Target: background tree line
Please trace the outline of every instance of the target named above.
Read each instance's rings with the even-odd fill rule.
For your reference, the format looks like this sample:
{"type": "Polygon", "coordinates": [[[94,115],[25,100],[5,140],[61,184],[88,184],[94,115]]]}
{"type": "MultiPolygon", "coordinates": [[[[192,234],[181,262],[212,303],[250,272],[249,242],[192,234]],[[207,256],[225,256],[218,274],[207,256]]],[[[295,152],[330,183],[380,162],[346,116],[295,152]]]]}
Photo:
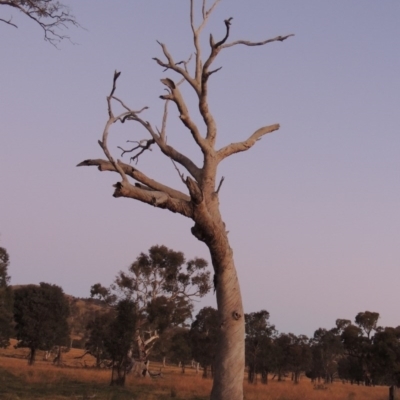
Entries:
{"type": "Polygon", "coordinates": [[[38,285],[26,285],[12,289],[9,283],[10,278],[8,274],[9,256],[5,248],[0,247],[0,347],[6,347],[10,346],[10,338],[16,338],[18,341],[16,346],[29,348],[28,364],[34,364],[37,350],[49,351],[58,346],[56,361],[61,362],[61,346],[67,347],[70,345],[69,328],[67,320],[70,313],[68,300],[65,296],[61,287],[42,282],[38,285]]]}
{"type": "Polygon", "coordinates": [[[313,337],[309,338],[304,335],[297,335],[277,332],[274,326],[269,323],[269,313],[264,310],[256,313],[246,314],[246,363],[248,367],[248,380],[255,383],[260,373],[262,383],[267,383],[269,373],[281,380],[288,375],[296,384],[303,373],[314,382],[330,383],[337,379],[358,384],[400,386],[400,326],[395,328],[378,326],[379,313],[367,311],[358,313],[355,318],[354,325],[350,320],[336,319],[336,326],[330,329],[319,328],[314,333],[313,337]]]}
{"type": "MultiPolygon", "coordinates": [[[[188,365],[200,367],[204,377],[213,376],[215,352],[218,332],[218,313],[213,307],[204,307],[193,318],[193,300],[207,294],[212,288],[210,273],[205,260],[197,258],[187,261],[182,253],[160,246],[152,246],[147,253],[141,253],[126,272],[119,272],[113,284],[107,288],[99,284],[92,285],[91,296],[104,306],[89,314],[84,314],[85,332],[81,343],[86,351],[82,355],[89,353],[95,357],[97,367],[112,367],[112,384],[124,385],[126,373],[136,364],[140,363],[139,373],[151,374],[146,365],[149,360],[179,364],[183,373],[188,365]]],[[[368,311],[358,313],[353,321],[338,318],[332,329],[318,328],[312,337],[290,333],[279,333],[271,322],[268,310],[245,314],[246,335],[245,340],[248,382],[268,384],[268,377],[279,380],[290,379],[296,384],[303,374],[316,383],[329,383],[338,379],[365,385],[400,385],[400,327],[382,327],[378,325],[379,313],[368,311]]],[[[28,364],[33,364],[37,350],[51,351],[56,345],[59,350],[55,358],[61,361],[61,348],[68,349],[71,343],[70,334],[76,324],[82,329],[79,317],[71,318],[68,298],[60,287],[46,283],[17,287],[13,290],[9,283],[10,278],[8,274],[9,256],[5,248],[0,248],[0,347],[8,347],[11,338],[18,339],[17,346],[29,348],[28,364]]]]}

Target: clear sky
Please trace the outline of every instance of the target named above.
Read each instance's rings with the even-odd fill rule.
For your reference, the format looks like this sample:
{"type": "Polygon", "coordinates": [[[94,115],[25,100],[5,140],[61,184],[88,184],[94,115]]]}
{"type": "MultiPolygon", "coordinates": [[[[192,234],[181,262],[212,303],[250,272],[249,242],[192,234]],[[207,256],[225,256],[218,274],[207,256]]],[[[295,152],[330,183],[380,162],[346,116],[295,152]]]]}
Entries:
{"type": "MultiPolygon", "coordinates": [[[[210,79],[210,106],[219,124],[219,146],[245,138],[262,126],[280,122],[282,129],[263,138],[249,151],[232,157],[221,165],[220,174],[226,177],[220,193],[221,207],[235,256],[246,313],[266,309],[279,331],[310,335],[319,327],[332,328],[337,318],[353,319],[359,311],[375,311],[381,314],[380,325],[400,326],[399,298],[400,268],[400,2],[396,0],[321,1],[317,0],[224,0],[216,8],[204,35],[204,54],[208,54],[208,33],[220,38],[224,35],[224,18],[233,17],[231,39],[259,40],[294,33],[288,40],[257,48],[238,46],[224,50],[215,65],[224,67],[210,79]]],[[[119,180],[117,174],[101,173],[94,168],[75,168],[83,159],[103,157],[97,142],[107,119],[106,97],[110,91],[114,69],[122,72],[116,94],[134,109],[150,106],[145,118],[160,127],[163,103],[158,97],[163,91],[161,77],[177,78],[170,72],[164,72],[151,58],[163,56],[156,40],[166,43],[176,60],[187,59],[192,52],[188,12],[189,1],[65,0],[85,30],[72,28],[68,31],[76,45],[63,41],[58,50],[44,41],[39,26],[2,5],[0,19],[12,16],[19,29],[0,23],[0,245],[7,249],[11,258],[10,272],[12,284],[47,282],[61,285],[66,293],[88,298],[91,285],[97,282],[107,285],[143,251],[158,243],[184,252],[188,258],[198,256],[209,259],[206,246],[190,235],[191,220],[128,199],[114,199],[112,185],[119,180]]],[[[185,190],[172,164],[162,159],[156,149],[139,159],[138,169],[179,189],[185,190]]],[[[171,111],[168,127],[168,141],[198,161],[200,155],[171,111]]],[[[113,154],[120,156],[115,146],[147,137],[138,126],[130,125],[112,131],[113,154]]],[[[217,305],[211,295],[196,306],[217,305]]]]}

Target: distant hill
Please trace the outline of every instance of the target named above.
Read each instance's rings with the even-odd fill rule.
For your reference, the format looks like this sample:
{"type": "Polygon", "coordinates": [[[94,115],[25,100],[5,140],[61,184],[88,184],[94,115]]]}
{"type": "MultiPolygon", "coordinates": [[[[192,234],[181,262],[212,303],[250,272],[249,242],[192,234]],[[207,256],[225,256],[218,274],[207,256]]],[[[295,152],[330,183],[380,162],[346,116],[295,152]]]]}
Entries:
{"type": "Polygon", "coordinates": [[[94,319],[96,316],[109,310],[110,307],[99,300],[88,298],[77,298],[66,294],[70,307],[70,317],[68,318],[68,322],[71,329],[71,339],[73,342],[71,347],[84,347],[86,327],[89,321],[94,319]]]}
{"type": "MultiPolygon", "coordinates": [[[[72,342],[72,347],[79,348],[83,348],[85,340],[86,327],[89,321],[95,318],[99,314],[107,311],[111,308],[100,300],[89,298],[77,298],[71,295],[65,294],[65,296],[69,303],[70,309],[70,317],[67,319],[71,330],[70,334],[72,342]]],[[[12,287],[14,290],[27,285],[13,285],[12,287]]]]}

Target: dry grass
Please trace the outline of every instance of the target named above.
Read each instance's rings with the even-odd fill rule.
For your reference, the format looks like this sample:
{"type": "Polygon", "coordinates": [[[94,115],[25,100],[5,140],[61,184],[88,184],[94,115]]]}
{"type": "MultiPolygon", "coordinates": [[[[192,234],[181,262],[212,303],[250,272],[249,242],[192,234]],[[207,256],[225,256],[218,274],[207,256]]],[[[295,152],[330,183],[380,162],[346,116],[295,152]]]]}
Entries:
{"type": "Polygon", "coordinates": [[[245,383],[245,400],[387,400],[388,396],[388,387],[373,387],[357,386],[335,382],[334,384],[324,385],[324,389],[315,389],[308,379],[303,378],[298,385],[294,385],[291,381],[281,382],[273,381],[269,381],[268,385],[249,385],[245,383]]]}
{"type": "MultiPolygon", "coordinates": [[[[87,399],[94,395],[96,400],[123,400],[127,399],[146,400],[164,400],[174,398],[182,400],[203,400],[207,399],[211,389],[212,380],[208,379],[203,379],[191,369],[186,369],[186,374],[182,375],[180,369],[170,366],[163,369],[163,378],[151,379],[144,379],[129,374],[125,389],[109,387],[110,371],[97,369],[89,367],[82,367],[81,361],[73,358],[83,354],[82,350],[73,349],[64,355],[64,368],[52,366],[51,362],[42,361],[40,351],[36,364],[32,367],[27,366],[27,359],[21,358],[27,354],[27,349],[15,349],[11,346],[6,350],[0,350],[0,399],[12,400],[23,399],[40,399],[51,400],[74,399],[87,399]]],[[[368,387],[337,383],[327,385],[323,388],[315,389],[308,379],[304,378],[298,385],[294,385],[291,381],[281,382],[270,380],[267,386],[262,384],[252,385],[244,382],[245,400],[386,400],[388,396],[388,387],[368,387]]],[[[93,359],[89,356],[85,357],[87,366],[93,365],[93,359]]],[[[150,365],[151,370],[158,371],[161,366],[155,363],[150,365]]]]}

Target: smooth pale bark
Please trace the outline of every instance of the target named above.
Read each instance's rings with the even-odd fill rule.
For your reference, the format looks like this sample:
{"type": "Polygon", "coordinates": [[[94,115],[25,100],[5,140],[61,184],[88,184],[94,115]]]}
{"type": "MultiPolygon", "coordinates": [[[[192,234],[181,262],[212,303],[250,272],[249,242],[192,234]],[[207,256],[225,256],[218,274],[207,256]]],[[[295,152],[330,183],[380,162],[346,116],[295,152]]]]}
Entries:
{"type": "Polygon", "coordinates": [[[214,372],[214,382],[211,395],[211,399],[243,399],[244,355],[244,341],[245,331],[242,302],[239,284],[232,256],[231,260],[227,260],[227,263],[219,266],[217,293],[217,300],[220,324],[220,328],[214,372]]]}
{"type": "MultiPolygon", "coordinates": [[[[244,315],[241,294],[233,257],[233,252],[230,247],[225,226],[220,214],[218,196],[214,191],[215,183],[213,179],[209,179],[202,187],[203,198],[201,203],[194,205],[195,226],[192,230],[192,234],[207,245],[210,251],[215,276],[214,281],[215,285],[219,318],[219,335],[216,356],[214,366],[214,377],[211,400],[234,399],[243,399],[243,382],[245,362],[244,357],[244,342],[245,332],[244,315]]],[[[208,160],[206,166],[211,176],[215,176],[212,171],[218,166],[216,160],[208,160]]]]}

